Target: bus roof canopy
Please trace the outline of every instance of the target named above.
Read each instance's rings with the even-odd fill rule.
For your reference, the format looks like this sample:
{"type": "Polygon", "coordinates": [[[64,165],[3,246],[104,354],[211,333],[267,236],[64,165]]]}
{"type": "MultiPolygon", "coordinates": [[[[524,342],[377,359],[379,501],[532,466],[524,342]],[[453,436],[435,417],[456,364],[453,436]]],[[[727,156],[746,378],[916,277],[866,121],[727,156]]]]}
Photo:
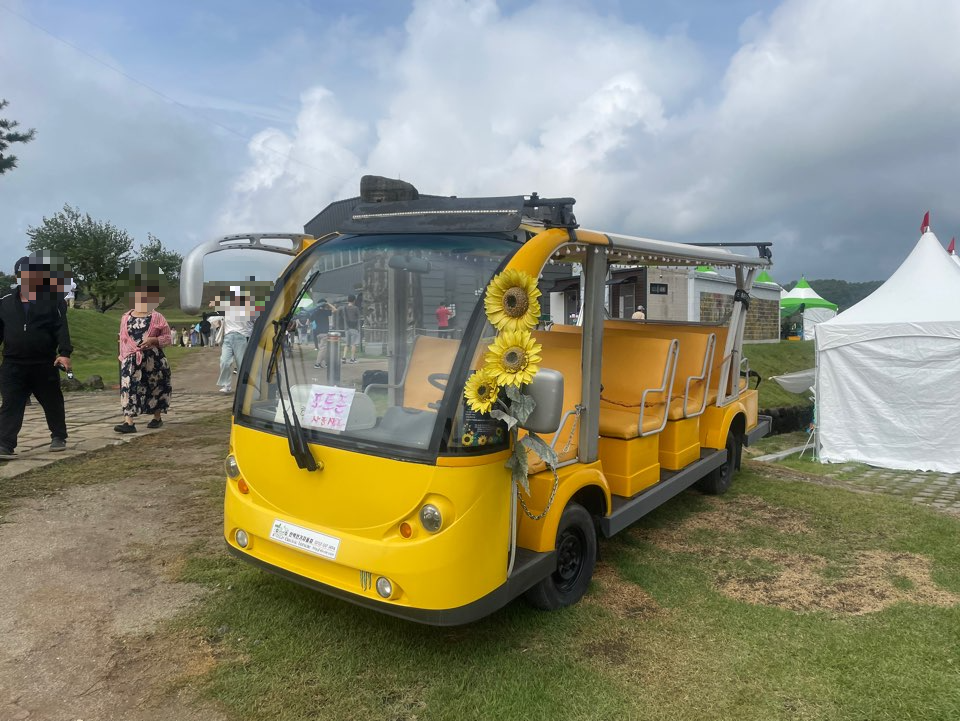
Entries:
{"type": "Polygon", "coordinates": [[[678,266],[701,266],[705,261],[716,267],[747,266],[765,268],[772,264],[768,243],[740,243],[705,245],[687,244],[609,233],[602,233],[609,238],[614,248],[610,253],[611,261],[635,264],[678,266]],[[732,252],[722,245],[733,247],[757,247],[758,255],[754,257],[732,252]]]}

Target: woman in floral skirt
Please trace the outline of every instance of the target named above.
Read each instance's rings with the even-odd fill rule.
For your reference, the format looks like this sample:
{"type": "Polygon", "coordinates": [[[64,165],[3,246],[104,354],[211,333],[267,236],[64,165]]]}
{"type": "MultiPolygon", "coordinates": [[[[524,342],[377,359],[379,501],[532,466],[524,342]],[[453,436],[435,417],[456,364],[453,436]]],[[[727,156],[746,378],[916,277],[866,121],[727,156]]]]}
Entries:
{"type": "Polygon", "coordinates": [[[135,421],[139,415],[152,415],[153,419],[147,424],[147,428],[158,428],[163,425],[162,414],[167,412],[172,392],[170,367],[162,348],[171,344],[171,329],[164,316],[155,310],[159,302],[159,286],[143,285],[136,288],[134,293],[135,307],[123,315],[120,322],[121,402],[124,417],[123,423],[116,425],[114,430],[119,433],[133,433],[137,431],[135,421]]]}

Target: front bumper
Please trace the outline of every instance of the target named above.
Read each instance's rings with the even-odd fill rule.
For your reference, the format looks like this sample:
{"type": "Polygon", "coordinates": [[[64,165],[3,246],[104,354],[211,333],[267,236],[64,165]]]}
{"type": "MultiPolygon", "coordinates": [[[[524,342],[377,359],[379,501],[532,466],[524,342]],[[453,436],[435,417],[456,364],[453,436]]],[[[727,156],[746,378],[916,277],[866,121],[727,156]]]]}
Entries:
{"type": "Polygon", "coordinates": [[[513,573],[503,584],[481,598],[460,607],[448,609],[424,609],[400,605],[353,593],[312,579],[263,561],[227,543],[228,550],[235,556],[257,567],[309,588],[354,604],[396,617],[432,626],[454,626],[470,623],[488,615],[501,608],[554,571],[556,565],[555,552],[537,553],[519,549],[513,573]]]}

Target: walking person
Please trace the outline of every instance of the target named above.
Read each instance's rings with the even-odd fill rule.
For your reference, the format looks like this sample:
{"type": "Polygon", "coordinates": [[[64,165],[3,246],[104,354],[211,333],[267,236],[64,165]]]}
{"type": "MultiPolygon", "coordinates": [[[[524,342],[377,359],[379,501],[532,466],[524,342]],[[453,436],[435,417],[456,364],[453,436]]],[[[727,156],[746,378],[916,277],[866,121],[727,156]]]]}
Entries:
{"type": "Polygon", "coordinates": [[[51,437],[50,451],[65,451],[67,436],[64,402],[58,368],[70,371],[72,347],[69,334],[66,302],[63,298],[65,276],[70,270],[45,251],[38,251],[17,261],[15,271],[20,281],[19,287],[0,300],[0,340],[3,346],[3,361],[0,367],[0,393],[2,397],[0,408],[0,459],[16,459],[15,450],[29,396],[34,395],[43,409],[51,437]]]}
{"type": "Polygon", "coordinates": [[[360,310],[356,303],[356,296],[352,294],[347,297],[347,304],[341,309],[343,324],[345,331],[345,342],[342,361],[347,362],[347,355],[351,355],[349,363],[357,363],[357,349],[360,342],[360,310]]]}
{"type": "Polygon", "coordinates": [[[238,286],[232,286],[225,305],[221,300],[221,308],[224,313],[223,319],[224,333],[220,362],[220,371],[217,384],[221,393],[232,393],[232,364],[239,370],[254,323],[252,307],[249,296],[242,292],[238,286]]]}
{"type": "Polygon", "coordinates": [[[208,319],[210,314],[204,313],[198,327],[200,334],[200,346],[202,347],[211,345],[210,340],[211,324],[208,319]]]}
{"type": "Polygon", "coordinates": [[[124,421],[113,428],[116,432],[125,434],[138,432],[135,424],[137,416],[146,415],[154,416],[146,427],[153,429],[163,426],[162,414],[168,411],[172,393],[171,372],[169,363],[162,349],[171,344],[171,329],[164,316],[155,310],[160,301],[159,281],[140,280],[134,292],[134,307],[123,315],[120,321],[121,403],[124,421]]]}
{"type": "Polygon", "coordinates": [[[332,313],[337,309],[325,299],[327,298],[321,298],[316,308],[311,311],[311,322],[313,329],[315,349],[318,351],[314,368],[321,368],[326,367],[326,358],[332,313]]]}
{"type": "Polygon", "coordinates": [[[449,338],[449,320],[451,315],[450,310],[445,303],[441,303],[435,311],[435,315],[437,319],[438,329],[438,338],[449,338]]]}

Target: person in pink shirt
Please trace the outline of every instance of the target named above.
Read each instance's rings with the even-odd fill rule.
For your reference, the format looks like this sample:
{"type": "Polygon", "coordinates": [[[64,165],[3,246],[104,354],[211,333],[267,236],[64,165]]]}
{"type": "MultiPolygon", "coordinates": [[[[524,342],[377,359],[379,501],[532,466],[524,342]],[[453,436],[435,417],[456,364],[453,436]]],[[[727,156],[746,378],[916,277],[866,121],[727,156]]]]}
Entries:
{"type": "Polygon", "coordinates": [[[154,417],[146,426],[157,429],[163,425],[162,414],[168,411],[172,393],[171,374],[169,363],[162,349],[171,344],[171,329],[166,319],[156,309],[161,299],[159,280],[150,278],[148,273],[138,273],[134,293],[134,307],[122,316],[120,323],[121,400],[124,421],[113,428],[116,432],[125,434],[137,432],[135,421],[138,416],[149,414],[154,417]]]}

